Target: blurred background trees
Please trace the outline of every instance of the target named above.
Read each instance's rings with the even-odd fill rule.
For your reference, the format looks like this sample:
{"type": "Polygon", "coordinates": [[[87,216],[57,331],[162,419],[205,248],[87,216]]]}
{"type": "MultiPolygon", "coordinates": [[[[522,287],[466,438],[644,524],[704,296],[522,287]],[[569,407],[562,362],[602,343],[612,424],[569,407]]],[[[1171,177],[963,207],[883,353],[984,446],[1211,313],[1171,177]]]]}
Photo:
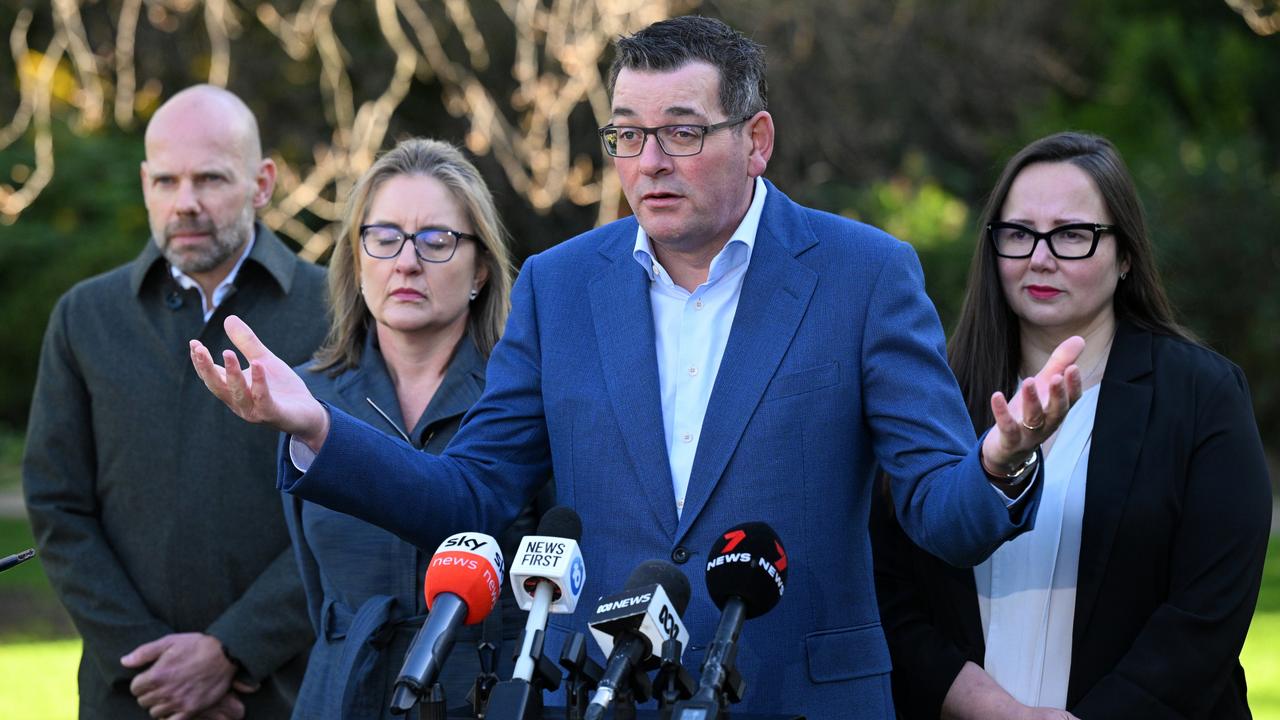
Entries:
{"type": "Polygon", "coordinates": [[[134,257],[148,233],[137,178],[142,126],[162,99],[195,81],[223,84],[244,97],[260,118],[265,144],[285,170],[267,222],[311,257],[323,257],[345,192],[378,150],[409,134],[433,135],[466,145],[493,187],[521,258],[627,211],[593,132],[609,113],[603,80],[613,38],[667,15],[692,11],[720,17],[769,47],[770,99],[780,136],[768,176],[797,201],[878,224],[915,245],[925,266],[931,295],[948,327],[955,315],[976,233],[975,214],[1005,158],[1028,140],[1063,128],[1108,135],[1125,155],[1140,184],[1168,285],[1187,325],[1248,372],[1263,433],[1274,454],[1280,431],[1280,380],[1271,371],[1280,359],[1280,293],[1267,289],[1280,271],[1280,76],[1280,5],[1272,0],[963,0],[739,0],[728,2],[629,0],[276,0],[55,0],[51,3],[8,0],[0,6],[0,141],[0,324],[8,333],[0,352],[0,423],[19,433],[25,423],[39,344],[49,309],[71,283],[134,257]]]}

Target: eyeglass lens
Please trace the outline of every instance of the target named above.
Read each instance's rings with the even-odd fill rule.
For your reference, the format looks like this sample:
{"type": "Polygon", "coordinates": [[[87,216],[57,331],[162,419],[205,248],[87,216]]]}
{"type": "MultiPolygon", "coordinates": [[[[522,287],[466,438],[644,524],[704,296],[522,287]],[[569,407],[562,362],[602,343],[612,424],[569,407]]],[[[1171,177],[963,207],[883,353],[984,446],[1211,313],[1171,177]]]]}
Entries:
{"type": "Polygon", "coordinates": [[[362,239],[366,252],[373,257],[383,259],[395,257],[400,253],[404,242],[412,236],[415,249],[419,257],[428,262],[443,262],[451,259],[458,239],[450,232],[443,230],[424,230],[410,236],[393,228],[373,226],[365,229],[362,239]]]}

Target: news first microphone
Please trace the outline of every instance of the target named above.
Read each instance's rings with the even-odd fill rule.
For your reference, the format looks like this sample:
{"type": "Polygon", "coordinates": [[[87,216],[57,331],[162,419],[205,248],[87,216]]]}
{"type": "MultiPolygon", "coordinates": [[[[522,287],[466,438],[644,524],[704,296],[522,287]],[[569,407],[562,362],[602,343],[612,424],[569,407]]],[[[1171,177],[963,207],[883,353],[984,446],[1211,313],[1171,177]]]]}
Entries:
{"type": "Polygon", "coordinates": [[[706,584],[711,599],[722,611],[721,619],[704,660],[698,689],[692,698],[676,704],[672,712],[672,720],[716,720],[727,705],[741,700],[745,685],[735,666],[739,635],[744,621],[765,614],[775,607],[784,594],[787,569],[787,556],[778,536],[769,525],[762,522],[748,522],[731,528],[712,546],[706,568],[706,584]]]}
{"type": "Polygon", "coordinates": [[[515,598],[520,608],[529,612],[518,650],[513,678],[497,684],[490,693],[485,715],[492,720],[517,720],[540,715],[542,689],[557,690],[560,684],[559,667],[543,655],[543,646],[549,613],[570,614],[576,609],[585,581],[585,567],[577,541],[582,533],[581,519],[573,509],[558,505],[547,511],[540,520],[536,533],[523,538],[513,559],[509,574],[515,598]]]}
{"type": "Polygon", "coordinates": [[[391,704],[391,712],[398,715],[408,712],[436,683],[438,675],[454,644],[458,629],[463,625],[472,625],[482,622],[498,602],[503,580],[504,560],[495,538],[479,533],[458,533],[444,540],[433,556],[427,568],[424,584],[424,593],[429,612],[427,620],[416,636],[407,653],[394,689],[391,704]]]}
{"type": "Polygon", "coordinates": [[[637,683],[637,675],[648,669],[665,641],[673,639],[687,647],[689,635],[680,617],[689,603],[691,591],[688,580],[674,565],[662,560],[649,560],[638,566],[629,577],[624,591],[600,599],[589,623],[590,631],[608,658],[604,673],[584,715],[584,720],[600,720],[615,697],[637,683]]]}
{"type": "Polygon", "coordinates": [[[535,661],[531,652],[535,631],[545,632],[549,613],[570,614],[576,609],[585,581],[585,567],[578,543],[582,530],[581,519],[573,509],[558,505],[547,511],[539,523],[536,535],[526,536],[520,544],[510,570],[513,592],[519,607],[529,612],[522,645],[515,667],[513,678],[530,681],[533,676],[535,661]]]}

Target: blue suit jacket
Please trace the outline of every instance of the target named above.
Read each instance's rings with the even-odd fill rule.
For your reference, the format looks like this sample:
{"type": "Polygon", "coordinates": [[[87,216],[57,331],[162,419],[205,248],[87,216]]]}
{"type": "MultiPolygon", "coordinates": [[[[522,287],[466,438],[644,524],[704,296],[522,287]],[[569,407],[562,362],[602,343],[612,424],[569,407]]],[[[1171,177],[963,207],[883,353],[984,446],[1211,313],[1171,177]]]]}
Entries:
{"type": "Polygon", "coordinates": [[[693,638],[684,663],[696,671],[720,615],[705,591],[703,576],[708,549],[727,528],[746,520],[764,520],[778,531],[789,555],[786,597],[773,611],[745,624],[738,661],[748,685],[743,711],[797,711],[811,718],[893,717],[888,656],[876,603],[866,522],[877,464],[894,479],[895,506],[906,531],[924,548],[958,565],[975,565],[1034,516],[1035,494],[1010,510],[982,473],[968,416],[945,357],[943,335],[912,248],[872,227],[795,205],[771,184],[741,298],[704,421],[682,516],[677,515],[663,431],[648,278],[632,256],[637,221],[629,217],[578,237],[527,260],[516,284],[507,331],[490,358],[487,388],[443,457],[415,453],[334,409],[329,437],[308,473],[301,475],[284,460],[281,487],[319,503],[368,519],[428,549],[455,530],[498,530],[507,524],[549,468],[554,470],[559,500],[581,513],[588,580],[576,615],[553,617],[547,648],[557,654],[566,631],[583,631],[595,597],[620,589],[634,566],[650,557],[680,559],[695,591],[684,618],[693,638]]]}

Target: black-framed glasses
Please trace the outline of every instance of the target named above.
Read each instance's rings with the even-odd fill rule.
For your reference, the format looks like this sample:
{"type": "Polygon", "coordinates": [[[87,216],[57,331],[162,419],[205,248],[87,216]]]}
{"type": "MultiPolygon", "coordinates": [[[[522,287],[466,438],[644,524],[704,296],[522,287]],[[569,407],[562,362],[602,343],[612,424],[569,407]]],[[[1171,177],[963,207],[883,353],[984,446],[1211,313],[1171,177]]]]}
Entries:
{"type": "Polygon", "coordinates": [[[648,136],[652,135],[657,139],[660,149],[669,156],[679,157],[697,155],[702,151],[706,135],[718,130],[742,124],[751,119],[754,114],[709,125],[677,124],[654,127],[606,125],[598,130],[606,151],[612,157],[627,158],[641,155],[648,136]]]}
{"type": "Polygon", "coordinates": [[[413,233],[406,233],[394,225],[380,224],[368,224],[359,227],[362,246],[366,254],[375,259],[390,259],[399,256],[406,241],[412,240],[415,254],[421,261],[431,263],[442,263],[447,262],[454,256],[459,240],[466,239],[478,242],[480,238],[474,235],[443,228],[425,228],[413,233]]]}
{"type": "Polygon", "coordinates": [[[1102,234],[1115,232],[1115,226],[1091,223],[1075,223],[1063,225],[1042,233],[1019,224],[1000,222],[987,225],[987,234],[998,257],[1019,259],[1031,257],[1038,242],[1045,241],[1053,257],[1060,259],[1083,259],[1091,257],[1095,252],[1102,234]]]}

